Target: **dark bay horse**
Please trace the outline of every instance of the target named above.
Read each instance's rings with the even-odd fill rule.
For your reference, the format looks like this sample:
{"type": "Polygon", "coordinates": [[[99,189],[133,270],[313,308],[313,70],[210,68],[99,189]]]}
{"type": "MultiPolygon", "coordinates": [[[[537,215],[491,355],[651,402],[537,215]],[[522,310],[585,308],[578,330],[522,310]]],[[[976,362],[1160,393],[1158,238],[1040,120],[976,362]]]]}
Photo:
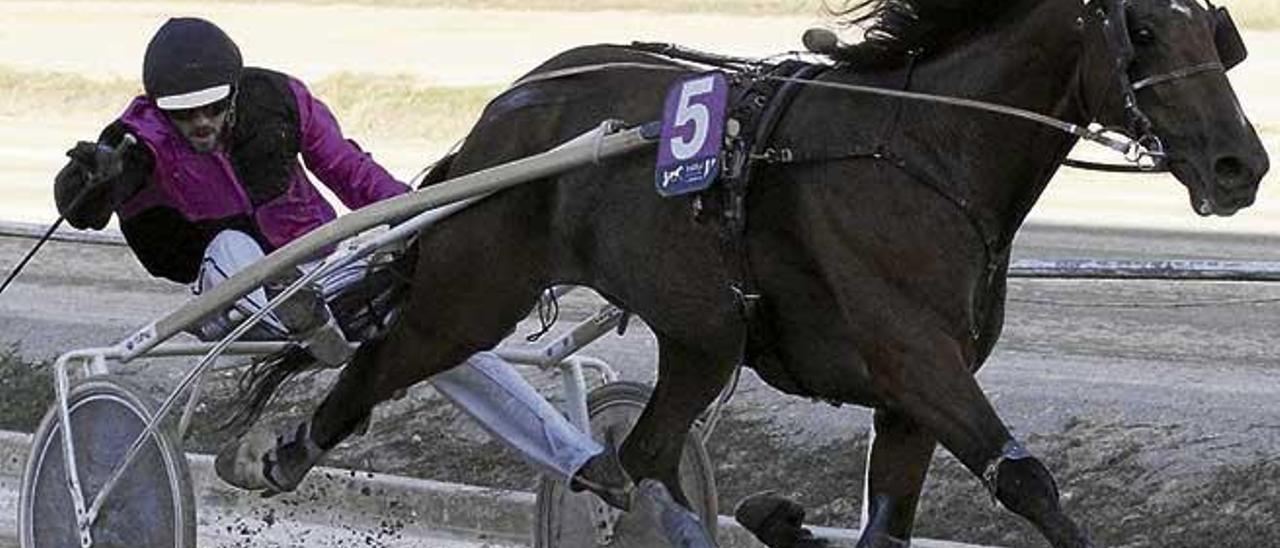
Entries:
{"type": "MultiPolygon", "coordinates": [[[[1004,506],[1031,521],[1055,547],[1089,546],[1087,534],[1062,512],[1051,473],[1013,438],[973,379],[1001,333],[1010,241],[1077,138],[1045,126],[988,112],[803,85],[770,138],[797,151],[793,161],[759,165],[746,198],[742,247],[728,246],[716,188],[699,197],[660,198],[653,189],[654,153],[635,154],[500,192],[420,235],[413,285],[399,321],[384,338],[364,346],[312,418],[311,435],[321,448],[332,447],[356,428],[376,403],[499,342],[551,284],[586,285],[645,320],[659,340],[660,362],[654,397],[621,449],[621,462],[632,478],[658,478],[681,499],[676,468],[687,429],[725,384],[750,346],[750,362],[767,382],[786,392],[875,408],[876,437],[869,464],[870,523],[860,546],[900,545],[910,539],[918,497],[934,447],[940,443],[972,471],[1004,506]],[[744,263],[759,301],[767,337],[750,337],[740,287],[744,263]]],[[[1092,120],[1153,133],[1163,142],[1168,164],[1200,214],[1229,215],[1251,204],[1269,162],[1218,61],[1213,12],[1191,0],[1008,0],[941,24],[957,12],[908,9],[907,25],[939,24],[904,61],[868,68],[838,63],[815,79],[979,99],[1028,109],[1081,125],[1092,120]]],[[[613,67],[518,85],[492,101],[447,170],[451,177],[541,152],[610,118],[643,123],[660,117],[667,88],[686,73],[635,66],[677,63],[628,47],[594,46],[565,51],[533,72],[612,63],[613,67]]],[[[785,547],[796,540],[780,534],[770,544],[785,547]]],[[[870,4],[907,6],[906,0],[877,0],[870,4]]]]}

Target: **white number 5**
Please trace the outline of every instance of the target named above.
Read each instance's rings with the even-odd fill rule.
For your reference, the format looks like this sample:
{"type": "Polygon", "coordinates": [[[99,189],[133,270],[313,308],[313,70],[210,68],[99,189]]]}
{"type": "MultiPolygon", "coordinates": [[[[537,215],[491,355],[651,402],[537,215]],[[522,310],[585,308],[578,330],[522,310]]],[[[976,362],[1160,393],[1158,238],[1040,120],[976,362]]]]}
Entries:
{"type": "Polygon", "coordinates": [[[682,87],[674,123],[675,128],[681,128],[692,122],[694,126],[693,134],[688,140],[678,137],[671,139],[671,154],[677,160],[686,160],[692,157],[702,149],[708,136],[710,121],[709,111],[705,105],[691,102],[694,97],[712,92],[714,84],[714,76],[709,76],[686,82],[682,87]]]}

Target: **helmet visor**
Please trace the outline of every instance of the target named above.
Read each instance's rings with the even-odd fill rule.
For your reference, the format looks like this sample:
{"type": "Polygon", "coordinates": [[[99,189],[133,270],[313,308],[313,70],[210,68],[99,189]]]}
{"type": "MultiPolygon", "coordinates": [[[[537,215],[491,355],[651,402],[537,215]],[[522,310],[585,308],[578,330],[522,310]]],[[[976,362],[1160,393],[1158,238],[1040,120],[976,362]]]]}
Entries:
{"type": "Polygon", "coordinates": [[[220,85],[183,94],[155,97],[156,106],[164,110],[182,110],[200,107],[222,100],[231,95],[231,85],[220,85]]]}

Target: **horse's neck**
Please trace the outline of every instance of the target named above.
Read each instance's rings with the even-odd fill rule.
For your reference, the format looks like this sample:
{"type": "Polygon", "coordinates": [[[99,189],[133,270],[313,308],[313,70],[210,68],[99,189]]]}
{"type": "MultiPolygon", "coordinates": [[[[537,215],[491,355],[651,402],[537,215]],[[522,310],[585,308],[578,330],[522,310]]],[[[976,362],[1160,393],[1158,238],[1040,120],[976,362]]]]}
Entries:
{"type": "MultiPolygon", "coordinates": [[[[952,48],[918,69],[914,90],[977,99],[1014,106],[1083,124],[1077,91],[1079,34],[1075,21],[1081,12],[1080,0],[1022,0],[984,32],[952,48]]],[[[959,121],[932,136],[948,155],[964,157],[965,162],[952,162],[950,171],[939,176],[956,178],[953,183],[965,186],[978,213],[996,222],[999,242],[1007,244],[1046,186],[1075,138],[1045,126],[1004,116],[967,112],[957,113],[959,121]]]]}

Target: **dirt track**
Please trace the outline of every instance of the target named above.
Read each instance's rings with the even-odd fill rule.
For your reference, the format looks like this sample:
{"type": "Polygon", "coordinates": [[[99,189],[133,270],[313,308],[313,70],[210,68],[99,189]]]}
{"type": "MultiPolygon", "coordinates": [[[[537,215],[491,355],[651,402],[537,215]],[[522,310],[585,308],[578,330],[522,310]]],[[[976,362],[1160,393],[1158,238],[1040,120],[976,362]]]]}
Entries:
{"type": "MultiPolygon", "coordinates": [[[[1280,475],[1274,449],[1280,446],[1280,385],[1273,380],[1280,361],[1273,339],[1280,312],[1280,288],[1262,284],[1205,284],[1058,282],[1015,282],[1006,334],[979,380],[1003,417],[1057,475],[1070,511],[1091,527],[1103,546],[1256,546],[1258,539],[1280,538],[1280,475]]],[[[804,501],[814,522],[846,527],[856,523],[868,413],[783,396],[747,376],[710,445],[725,510],[746,494],[764,488],[782,489],[804,501]]],[[[29,342],[29,355],[114,340],[181,300],[182,288],[146,281],[135,263],[108,248],[54,245],[0,304],[0,334],[29,342]],[[80,318],[86,293],[95,296],[94,318],[80,318]],[[81,267],[92,263],[101,275],[87,277],[81,267]]],[[[331,463],[434,479],[522,489],[531,489],[535,475],[424,386],[412,390],[408,399],[381,407],[369,436],[355,438],[332,456],[331,463]]],[[[1280,258],[1280,240],[1205,237],[1033,227],[1019,240],[1019,256],[1044,258],[1058,256],[1280,258]]],[[[918,532],[922,536],[1019,547],[1041,545],[1027,526],[994,506],[976,481],[940,451],[923,502],[918,532]]],[[[647,380],[653,375],[654,342],[641,328],[634,328],[625,338],[608,337],[588,350],[621,368],[625,379],[647,380]]],[[[0,428],[18,428],[17,422],[34,420],[44,406],[31,398],[50,381],[24,378],[11,368],[0,373],[0,428]]],[[[222,375],[206,397],[191,450],[213,451],[225,437],[211,428],[234,392],[234,378],[222,375]]],[[[276,409],[277,421],[309,411],[329,379],[323,374],[298,382],[276,409]]],[[[180,371],[173,364],[156,366],[143,375],[160,390],[180,371]]],[[[562,309],[562,320],[577,319],[594,307],[593,301],[574,297],[562,309]]],[[[0,262],[14,261],[30,241],[0,240],[0,262]]],[[[556,384],[550,376],[531,372],[526,376],[548,391],[556,384]]],[[[531,321],[516,330],[517,337],[535,330],[531,321]]]]}

